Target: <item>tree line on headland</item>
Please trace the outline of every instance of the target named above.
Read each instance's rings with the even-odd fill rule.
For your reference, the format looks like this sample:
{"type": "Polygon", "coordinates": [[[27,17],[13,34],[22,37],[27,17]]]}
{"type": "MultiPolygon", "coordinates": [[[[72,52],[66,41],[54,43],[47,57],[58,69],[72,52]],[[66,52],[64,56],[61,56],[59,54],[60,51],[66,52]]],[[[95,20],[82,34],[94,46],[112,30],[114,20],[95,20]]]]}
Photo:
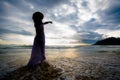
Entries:
{"type": "Polygon", "coordinates": [[[120,37],[118,38],[112,37],[107,38],[102,40],[97,41],[94,45],[120,45],[120,37]]]}

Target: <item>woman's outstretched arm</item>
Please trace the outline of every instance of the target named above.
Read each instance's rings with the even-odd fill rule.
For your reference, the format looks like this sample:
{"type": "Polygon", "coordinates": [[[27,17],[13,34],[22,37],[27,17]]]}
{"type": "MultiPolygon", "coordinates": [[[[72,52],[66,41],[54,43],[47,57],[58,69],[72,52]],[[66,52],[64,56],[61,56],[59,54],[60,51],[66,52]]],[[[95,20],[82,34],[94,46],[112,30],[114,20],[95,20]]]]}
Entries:
{"type": "Polygon", "coordinates": [[[50,23],[52,24],[52,21],[48,21],[43,23],[44,25],[50,23]]]}

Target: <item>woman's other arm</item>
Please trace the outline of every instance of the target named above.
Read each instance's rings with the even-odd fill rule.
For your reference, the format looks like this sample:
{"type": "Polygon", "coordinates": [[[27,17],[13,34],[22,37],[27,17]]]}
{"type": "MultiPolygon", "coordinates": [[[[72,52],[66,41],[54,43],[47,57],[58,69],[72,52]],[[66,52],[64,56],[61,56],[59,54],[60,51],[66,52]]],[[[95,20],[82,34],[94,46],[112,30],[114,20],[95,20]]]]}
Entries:
{"type": "Polygon", "coordinates": [[[52,21],[48,21],[43,23],[44,25],[50,23],[52,24],[52,21]]]}

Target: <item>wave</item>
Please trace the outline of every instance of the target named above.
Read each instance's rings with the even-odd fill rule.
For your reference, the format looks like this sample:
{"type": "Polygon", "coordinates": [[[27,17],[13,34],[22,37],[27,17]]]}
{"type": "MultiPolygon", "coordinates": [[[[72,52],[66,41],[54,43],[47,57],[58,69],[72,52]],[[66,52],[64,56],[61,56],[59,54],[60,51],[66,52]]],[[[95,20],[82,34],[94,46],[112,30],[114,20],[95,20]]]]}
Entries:
{"type": "MultiPolygon", "coordinates": [[[[64,46],[63,45],[61,46],[62,45],[58,46],[53,45],[55,46],[50,46],[46,45],[46,49],[65,49],[76,48],[80,48],[91,49],[95,48],[99,49],[106,48],[112,48],[110,49],[115,48],[120,48],[120,46],[114,46],[108,45],[110,46],[105,46],[91,45],[82,45],[68,46],[64,46]]],[[[32,49],[32,45],[0,45],[0,49],[32,49]]]]}
{"type": "Polygon", "coordinates": [[[32,48],[32,45],[0,45],[0,49],[23,49],[26,48],[24,49],[28,48],[28,49],[32,48]]]}

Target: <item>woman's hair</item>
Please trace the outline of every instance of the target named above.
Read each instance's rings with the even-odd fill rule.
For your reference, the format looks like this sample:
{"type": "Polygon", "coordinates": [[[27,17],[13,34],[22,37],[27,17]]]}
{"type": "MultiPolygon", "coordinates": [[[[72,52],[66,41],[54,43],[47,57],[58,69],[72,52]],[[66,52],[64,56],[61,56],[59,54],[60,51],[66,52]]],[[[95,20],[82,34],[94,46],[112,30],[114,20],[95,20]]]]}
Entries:
{"type": "Polygon", "coordinates": [[[44,18],[44,15],[40,12],[35,12],[32,17],[32,18],[35,24],[36,23],[41,23],[39,22],[43,20],[42,19],[44,18]]]}

